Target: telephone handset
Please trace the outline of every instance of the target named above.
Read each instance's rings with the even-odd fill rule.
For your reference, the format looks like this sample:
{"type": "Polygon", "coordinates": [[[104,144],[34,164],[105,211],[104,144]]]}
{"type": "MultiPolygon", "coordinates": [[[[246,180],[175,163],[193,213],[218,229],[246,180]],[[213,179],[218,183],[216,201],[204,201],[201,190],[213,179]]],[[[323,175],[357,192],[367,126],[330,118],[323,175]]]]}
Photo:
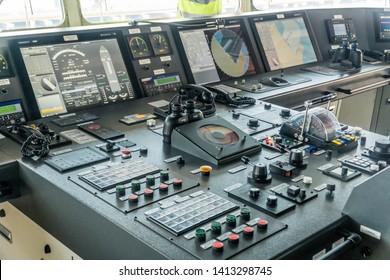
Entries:
{"type": "Polygon", "coordinates": [[[363,50],[363,60],[369,62],[383,61],[385,56],[382,52],[374,50],[363,50]]]}
{"type": "Polygon", "coordinates": [[[255,98],[249,97],[239,96],[235,94],[231,97],[230,96],[226,91],[220,88],[208,86],[206,86],[209,90],[215,93],[216,93],[215,100],[215,101],[232,106],[236,106],[251,105],[255,104],[256,100],[255,98]]]}
{"type": "Polygon", "coordinates": [[[207,88],[199,85],[191,84],[186,84],[188,85],[184,85],[179,88],[179,95],[181,96],[186,100],[191,100],[195,101],[196,105],[196,108],[202,111],[205,117],[209,117],[215,114],[216,110],[213,93],[207,88]]]}

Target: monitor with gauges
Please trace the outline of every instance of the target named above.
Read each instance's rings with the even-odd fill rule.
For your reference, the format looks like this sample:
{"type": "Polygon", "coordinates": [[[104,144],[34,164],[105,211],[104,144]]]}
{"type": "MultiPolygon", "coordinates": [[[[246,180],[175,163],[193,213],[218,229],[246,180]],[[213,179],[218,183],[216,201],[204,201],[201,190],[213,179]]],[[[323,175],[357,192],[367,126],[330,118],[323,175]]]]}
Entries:
{"type": "Polygon", "coordinates": [[[24,80],[25,92],[31,92],[31,96],[27,96],[37,108],[33,113],[35,118],[46,117],[61,114],[74,112],[84,109],[134,99],[135,95],[119,45],[117,33],[113,31],[102,33],[89,33],[58,35],[25,39],[15,42],[21,64],[21,68],[24,80]]]}

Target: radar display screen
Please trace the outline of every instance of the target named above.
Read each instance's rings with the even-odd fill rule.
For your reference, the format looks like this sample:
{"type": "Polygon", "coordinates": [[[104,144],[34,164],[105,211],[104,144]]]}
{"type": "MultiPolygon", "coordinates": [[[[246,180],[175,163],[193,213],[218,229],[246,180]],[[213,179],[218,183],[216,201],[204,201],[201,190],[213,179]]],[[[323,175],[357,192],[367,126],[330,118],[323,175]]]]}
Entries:
{"type": "Polygon", "coordinates": [[[25,66],[34,97],[41,117],[45,117],[59,114],[72,112],[87,108],[136,98],[135,97],[125,65],[116,38],[104,38],[106,39],[87,40],[72,42],[65,42],[54,44],[29,43],[27,47],[20,43],[20,53],[25,66]]]}
{"type": "Polygon", "coordinates": [[[247,44],[244,30],[239,20],[234,20],[224,23],[223,27],[214,25],[213,24],[201,27],[197,23],[196,27],[190,28],[180,28],[179,33],[180,38],[195,84],[205,84],[213,82],[217,82],[249,75],[257,73],[256,72],[252,56],[252,51],[247,44]]]}
{"type": "Polygon", "coordinates": [[[307,27],[303,12],[292,15],[277,15],[252,19],[253,27],[257,41],[265,61],[267,70],[271,71],[301,65],[318,61],[319,52],[317,51],[313,42],[314,38],[307,27]]]}

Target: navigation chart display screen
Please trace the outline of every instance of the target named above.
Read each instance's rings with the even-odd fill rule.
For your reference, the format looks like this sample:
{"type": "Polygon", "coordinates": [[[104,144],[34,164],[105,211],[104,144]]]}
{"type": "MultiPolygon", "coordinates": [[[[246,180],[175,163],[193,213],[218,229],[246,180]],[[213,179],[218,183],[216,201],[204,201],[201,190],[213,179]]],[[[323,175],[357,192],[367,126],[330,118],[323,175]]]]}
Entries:
{"type": "Polygon", "coordinates": [[[306,26],[304,18],[300,16],[286,18],[282,17],[276,19],[262,18],[256,19],[254,24],[261,49],[266,63],[270,71],[296,66],[319,61],[313,45],[311,37],[306,26]]]}
{"type": "Polygon", "coordinates": [[[244,33],[239,20],[227,23],[221,28],[217,26],[213,26],[192,28],[179,31],[180,39],[191,71],[196,84],[204,84],[213,82],[217,82],[234,78],[241,77],[257,73],[252,58],[251,50],[247,44],[244,33]]]}
{"type": "Polygon", "coordinates": [[[101,39],[53,44],[29,44],[20,46],[20,51],[38,108],[41,117],[45,117],[59,114],[72,112],[87,108],[110,103],[123,101],[135,98],[129,77],[116,38],[101,39]]]}

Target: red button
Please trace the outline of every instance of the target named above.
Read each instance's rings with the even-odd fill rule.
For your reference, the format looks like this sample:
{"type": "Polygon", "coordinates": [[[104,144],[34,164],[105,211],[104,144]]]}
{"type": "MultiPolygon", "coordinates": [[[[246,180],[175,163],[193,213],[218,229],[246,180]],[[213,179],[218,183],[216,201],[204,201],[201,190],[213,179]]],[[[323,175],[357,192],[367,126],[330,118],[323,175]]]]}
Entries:
{"type": "Polygon", "coordinates": [[[259,228],[264,229],[266,229],[268,226],[268,221],[263,219],[260,219],[257,224],[259,228]]]}
{"type": "Polygon", "coordinates": [[[174,179],[173,182],[173,186],[176,187],[182,187],[182,182],[184,182],[180,179],[174,179]]]}
{"type": "Polygon", "coordinates": [[[129,196],[129,201],[134,203],[137,202],[138,202],[138,195],[133,194],[129,196]]]}
{"type": "Polygon", "coordinates": [[[239,235],[235,234],[230,234],[228,238],[229,242],[234,243],[238,243],[239,241],[239,235]]]}
{"type": "Polygon", "coordinates": [[[243,231],[244,235],[247,236],[253,236],[254,231],[253,227],[248,226],[244,228],[243,231]]]}
{"type": "Polygon", "coordinates": [[[168,185],[166,184],[162,184],[164,183],[160,184],[159,189],[161,192],[166,192],[168,189],[168,185]]]}
{"type": "Polygon", "coordinates": [[[224,244],[222,242],[218,241],[217,241],[213,243],[212,247],[214,251],[219,252],[223,251],[224,244]]]}
{"type": "Polygon", "coordinates": [[[154,193],[155,192],[151,189],[146,188],[144,191],[144,195],[147,197],[152,197],[154,193]]]}

